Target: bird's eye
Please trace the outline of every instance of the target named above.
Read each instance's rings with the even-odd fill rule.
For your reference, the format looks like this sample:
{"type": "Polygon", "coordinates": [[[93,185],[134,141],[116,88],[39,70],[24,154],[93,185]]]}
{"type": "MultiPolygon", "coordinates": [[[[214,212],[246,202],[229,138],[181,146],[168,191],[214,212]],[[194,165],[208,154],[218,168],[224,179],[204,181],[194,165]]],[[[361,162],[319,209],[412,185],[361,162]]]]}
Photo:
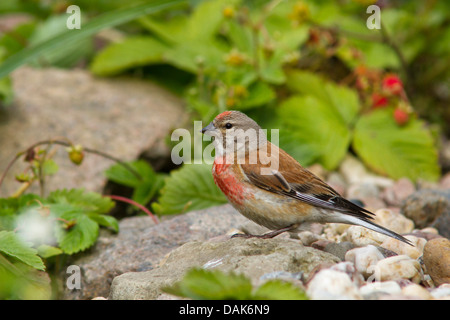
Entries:
{"type": "Polygon", "coordinates": [[[225,126],[226,129],[228,129],[232,128],[233,125],[230,123],[226,123],[225,126]]]}

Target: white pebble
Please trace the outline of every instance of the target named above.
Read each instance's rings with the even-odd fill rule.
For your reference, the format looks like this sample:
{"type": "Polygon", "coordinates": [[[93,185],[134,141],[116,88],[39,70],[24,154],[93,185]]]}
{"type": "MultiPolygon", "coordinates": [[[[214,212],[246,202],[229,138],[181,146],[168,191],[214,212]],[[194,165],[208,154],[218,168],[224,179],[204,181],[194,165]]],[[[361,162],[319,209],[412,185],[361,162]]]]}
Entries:
{"type": "Polygon", "coordinates": [[[364,296],[367,296],[374,293],[380,292],[386,294],[401,294],[402,290],[398,283],[394,281],[387,281],[383,282],[370,282],[363,286],[359,289],[360,294],[364,296]]]}
{"type": "Polygon", "coordinates": [[[381,260],[372,268],[373,276],[377,281],[384,281],[402,279],[408,279],[415,283],[419,283],[421,279],[421,269],[420,265],[418,261],[409,257],[405,255],[397,255],[399,256],[394,256],[381,260]]]}
{"type": "Polygon", "coordinates": [[[385,248],[394,252],[400,255],[406,255],[413,259],[417,259],[423,254],[423,250],[426,243],[426,239],[417,237],[410,235],[404,237],[411,241],[413,246],[408,245],[405,243],[395,239],[391,238],[387,238],[381,245],[381,247],[385,248]]]}
{"type": "Polygon", "coordinates": [[[359,293],[357,286],[353,283],[350,277],[346,273],[334,270],[324,269],[317,273],[309,283],[307,289],[307,293],[310,298],[314,300],[358,300],[363,298],[359,293]]]}
{"type": "Polygon", "coordinates": [[[347,229],[346,236],[348,241],[352,242],[358,246],[375,245],[379,245],[388,237],[382,234],[360,226],[352,226],[347,229]]]}
{"type": "Polygon", "coordinates": [[[352,262],[355,266],[356,270],[362,274],[365,278],[369,277],[372,273],[367,272],[370,266],[375,265],[381,260],[385,258],[383,255],[376,247],[372,245],[368,245],[368,246],[357,248],[352,249],[346,252],[345,256],[345,260],[352,262]]]}
{"type": "Polygon", "coordinates": [[[450,284],[443,284],[438,287],[434,289],[431,291],[431,295],[436,299],[450,299],[450,284]]]}
{"type": "Polygon", "coordinates": [[[422,299],[428,300],[433,299],[433,297],[428,290],[421,286],[413,283],[407,286],[402,289],[402,294],[407,296],[418,297],[422,299]]]}
{"type": "Polygon", "coordinates": [[[407,218],[401,214],[393,211],[389,209],[380,209],[375,212],[375,222],[395,232],[400,234],[407,233],[411,232],[414,228],[414,222],[410,219],[407,218]]]}

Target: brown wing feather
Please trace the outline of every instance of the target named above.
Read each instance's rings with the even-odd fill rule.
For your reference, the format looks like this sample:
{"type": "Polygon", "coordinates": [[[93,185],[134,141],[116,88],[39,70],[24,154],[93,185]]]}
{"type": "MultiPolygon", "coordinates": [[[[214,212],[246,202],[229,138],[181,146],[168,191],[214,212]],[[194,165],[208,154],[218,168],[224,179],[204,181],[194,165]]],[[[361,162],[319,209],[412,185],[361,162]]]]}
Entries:
{"type": "Polygon", "coordinates": [[[288,196],[318,207],[342,212],[363,219],[373,219],[370,215],[374,214],[341,197],[339,193],[315,175],[300,165],[297,161],[284,151],[269,143],[267,152],[270,154],[273,148],[277,148],[279,153],[278,170],[271,174],[265,175],[261,174],[261,168],[270,168],[271,162],[265,165],[259,164],[250,164],[248,157],[244,164],[240,164],[243,172],[254,185],[262,189],[279,194],[288,196]]]}

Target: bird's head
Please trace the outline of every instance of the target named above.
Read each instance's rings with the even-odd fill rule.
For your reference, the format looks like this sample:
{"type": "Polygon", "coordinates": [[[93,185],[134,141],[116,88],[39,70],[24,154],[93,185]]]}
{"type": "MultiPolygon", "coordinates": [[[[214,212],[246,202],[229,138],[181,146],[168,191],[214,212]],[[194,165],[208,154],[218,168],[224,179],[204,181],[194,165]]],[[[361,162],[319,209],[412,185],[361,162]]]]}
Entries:
{"type": "Polygon", "coordinates": [[[226,111],[214,117],[216,118],[207,126],[201,130],[202,133],[213,137],[215,143],[216,151],[222,154],[239,151],[243,152],[254,150],[267,143],[267,139],[266,135],[259,125],[252,119],[243,113],[238,111],[226,111]]]}

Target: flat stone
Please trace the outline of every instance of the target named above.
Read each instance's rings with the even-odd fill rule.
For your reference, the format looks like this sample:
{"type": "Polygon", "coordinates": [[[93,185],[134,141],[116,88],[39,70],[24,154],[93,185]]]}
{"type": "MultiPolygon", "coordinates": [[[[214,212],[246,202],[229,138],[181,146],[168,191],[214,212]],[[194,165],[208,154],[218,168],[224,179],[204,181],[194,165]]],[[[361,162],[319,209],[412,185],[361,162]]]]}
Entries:
{"type": "MultiPolygon", "coordinates": [[[[42,69],[23,67],[12,73],[15,94],[14,103],[0,114],[0,144],[2,148],[0,155],[0,172],[4,171],[8,163],[17,153],[42,140],[67,138],[73,143],[104,152],[125,161],[137,159],[141,154],[166,137],[170,130],[184,124],[186,116],[181,100],[165,90],[147,81],[128,78],[95,78],[87,70],[66,70],[54,68],[42,69]]],[[[60,168],[58,173],[46,179],[46,190],[50,191],[55,189],[83,187],[91,191],[102,191],[105,181],[104,170],[113,164],[111,160],[92,154],[86,154],[83,163],[79,167],[70,162],[64,147],[55,146],[56,153],[54,159],[60,168]]],[[[6,196],[14,192],[20,185],[15,180],[15,174],[22,172],[28,164],[18,160],[12,168],[0,189],[0,196],[6,196]]],[[[38,191],[37,184],[32,191],[38,191]]]]}
{"type": "Polygon", "coordinates": [[[308,275],[314,268],[323,263],[336,263],[340,260],[333,255],[308,247],[304,247],[299,240],[280,238],[266,239],[252,238],[248,239],[240,238],[233,238],[222,241],[196,242],[190,242],[172,251],[165,262],[158,268],[145,272],[136,272],[126,273],[114,278],[111,288],[109,299],[116,300],[157,299],[161,292],[162,287],[171,285],[182,278],[186,271],[193,267],[214,268],[227,273],[232,272],[246,275],[255,286],[261,284],[261,279],[268,278],[264,275],[278,273],[301,273],[308,275]]]}

